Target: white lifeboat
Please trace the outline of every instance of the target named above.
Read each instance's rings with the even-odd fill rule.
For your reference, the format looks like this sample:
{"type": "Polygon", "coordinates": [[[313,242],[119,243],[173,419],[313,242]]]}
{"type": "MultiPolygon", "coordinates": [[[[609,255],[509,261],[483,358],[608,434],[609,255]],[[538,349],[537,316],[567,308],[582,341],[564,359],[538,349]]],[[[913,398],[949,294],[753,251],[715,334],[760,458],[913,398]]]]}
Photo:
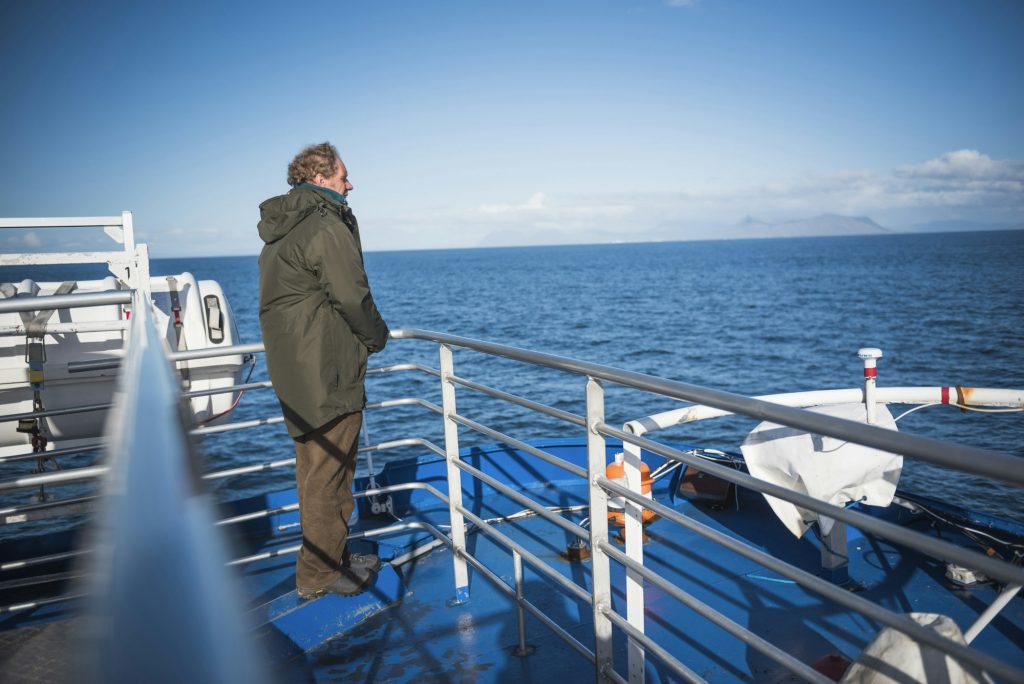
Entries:
{"type": "MultiPolygon", "coordinates": [[[[33,312],[0,312],[0,413],[6,416],[39,413],[34,390],[38,387],[42,413],[112,403],[116,383],[117,367],[81,370],[80,363],[122,359],[131,313],[129,305],[111,304],[33,312]]],[[[229,304],[220,285],[212,280],[198,280],[188,272],[175,275],[148,277],[151,310],[157,329],[163,332],[169,352],[237,346],[239,339],[229,304]]],[[[39,419],[39,433],[46,437],[48,449],[96,444],[103,432],[106,409],[51,415],[39,419]]],[[[58,282],[38,282],[28,279],[17,282],[0,282],[0,299],[108,292],[145,287],[138,277],[112,276],[97,280],[58,282]]],[[[183,361],[176,363],[185,393],[224,388],[238,384],[246,362],[241,354],[183,361]]],[[[188,401],[195,424],[211,424],[226,421],[239,393],[235,392],[191,397],[188,401]]],[[[148,274],[148,254],[142,244],[136,249],[131,240],[122,238],[125,249],[122,253],[101,253],[96,256],[105,257],[113,274],[148,274]]],[[[0,421],[0,457],[33,451],[32,435],[17,420],[0,421]]],[[[1,255],[0,265],[25,262],[25,255],[1,255]]],[[[31,263],[59,263],[56,256],[33,254],[31,263]]],[[[130,238],[130,214],[125,211],[123,224],[126,236],[130,238]]],[[[48,225],[83,225],[53,218],[48,225]]],[[[15,224],[16,220],[4,220],[1,224],[15,224]]]]}

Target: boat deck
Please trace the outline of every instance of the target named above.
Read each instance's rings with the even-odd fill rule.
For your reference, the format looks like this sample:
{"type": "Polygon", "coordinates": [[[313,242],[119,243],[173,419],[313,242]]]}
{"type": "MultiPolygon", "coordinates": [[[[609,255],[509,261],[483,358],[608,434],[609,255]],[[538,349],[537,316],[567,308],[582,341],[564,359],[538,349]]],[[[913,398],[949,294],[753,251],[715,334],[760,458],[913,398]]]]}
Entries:
{"type": "MultiPolygon", "coordinates": [[[[456,604],[451,549],[438,543],[432,550],[382,569],[375,588],[359,596],[299,601],[294,592],[294,554],[284,553],[238,566],[250,605],[249,617],[275,681],[370,682],[521,682],[580,681],[592,678],[593,664],[528,612],[524,623],[529,655],[519,655],[516,601],[471,567],[469,600],[456,604]]],[[[657,519],[647,526],[644,565],[808,665],[835,653],[853,660],[883,627],[667,520],[657,519]]],[[[999,588],[991,584],[959,589],[944,578],[945,565],[849,528],[851,591],[897,612],[945,613],[964,630],[995,600],[999,588]]],[[[714,682],[793,681],[793,674],[648,583],[645,591],[646,633],[703,679],[714,682]]],[[[4,615],[0,621],[0,664],[6,681],[67,681],[80,624],[72,601],[4,615]]],[[[692,518],[813,573],[820,572],[820,551],[813,533],[798,540],[788,533],[759,494],[745,492],[718,509],[670,496],[668,476],[655,482],[655,498],[692,518]]],[[[588,593],[591,581],[589,562],[570,562],[564,557],[571,534],[536,515],[517,516],[523,507],[476,480],[466,480],[464,506],[588,593]]],[[[568,509],[587,503],[583,481],[507,446],[465,450],[462,459],[505,483],[518,483],[518,489],[545,507],[568,509]]],[[[523,596],[587,649],[594,650],[592,609],[524,561],[523,596]]],[[[448,506],[425,490],[394,492],[394,514],[373,515],[368,502],[361,499],[354,534],[416,521],[446,530],[448,506]]],[[[236,526],[238,555],[276,552],[299,543],[297,513],[287,510],[236,526]]],[[[972,644],[1020,668],[1024,663],[1024,601],[1016,597],[972,644]]],[[[380,486],[414,482],[446,490],[444,460],[432,457],[389,464],[377,479],[380,486]]],[[[512,554],[480,529],[469,528],[467,550],[510,588],[515,586],[512,554]]],[[[407,558],[435,538],[422,528],[352,542],[357,551],[375,550],[386,561],[407,558]]],[[[966,545],[967,538],[897,507],[864,511],[894,520],[966,545]]],[[[234,503],[227,515],[294,504],[294,491],[283,491],[234,503]]],[[[580,460],[581,444],[553,440],[536,446],[567,460],[580,460]]],[[[625,569],[611,561],[614,609],[624,613],[625,569]]],[[[647,681],[678,681],[677,675],[648,653],[647,681]]],[[[626,638],[616,627],[613,645],[615,670],[626,677],[626,638]]],[[[44,550],[54,552],[60,536],[72,541],[72,534],[40,538],[44,550]]],[[[586,511],[572,509],[562,514],[579,524],[586,511]]],[[[659,458],[644,455],[654,468],[659,458]]],[[[22,540],[20,554],[33,540],[22,540]]]]}
{"type": "MultiPolygon", "coordinates": [[[[515,601],[471,568],[470,600],[455,604],[451,551],[443,546],[395,568],[386,565],[374,591],[348,599],[329,597],[306,603],[295,600],[293,592],[261,605],[254,613],[272,647],[293,649],[286,678],[321,681],[442,681],[446,682],[575,681],[591,678],[592,664],[528,613],[525,640],[533,648],[530,656],[513,655],[518,643],[515,601]],[[337,635],[320,640],[326,624],[338,629],[337,635]]],[[[649,524],[643,562],[674,583],[809,665],[834,653],[854,659],[883,626],[830,602],[765,568],[664,519],[649,524]]],[[[960,590],[944,578],[945,566],[851,529],[849,535],[851,590],[897,612],[936,612],[950,616],[963,630],[970,626],[999,593],[991,584],[960,590]]],[[[792,674],[649,584],[645,592],[646,633],[707,681],[793,681],[792,674]]],[[[785,530],[760,495],[743,493],[720,511],[676,499],[674,509],[811,572],[820,571],[820,550],[811,533],[798,541],[785,530]]],[[[494,523],[496,528],[589,592],[590,563],[569,563],[564,557],[569,534],[536,515],[494,523]]],[[[524,561],[524,596],[589,649],[594,648],[591,607],[563,591],[524,561]]],[[[1017,598],[981,634],[973,645],[1019,666],[1024,664],[1024,602],[1017,598]]],[[[510,482],[528,482],[527,473],[545,479],[547,466],[504,447],[470,452],[473,464],[510,482]]],[[[292,589],[292,555],[251,564],[245,572],[257,603],[292,589]]],[[[467,536],[468,550],[506,583],[515,587],[511,552],[477,529],[467,536]]],[[[586,503],[586,485],[572,479],[544,485],[527,484],[526,493],[544,506],[569,507],[586,503]]],[[[523,507],[485,487],[465,491],[465,505],[484,520],[517,514],[523,507]]],[[[402,520],[419,519],[440,526],[447,518],[447,507],[421,491],[401,503],[402,520]]],[[[386,470],[382,480],[412,478],[443,486],[443,463],[421,460],[414,466],[386,470]]],[[[383,539],[377,549],[383,559],[395,558],[432,537],[419,530],[383,539]]],[[[624,613],[624,569],[611,561],[614,609],[624,613]]],[[[678,681],[677,675],[649,656],[647,681],[678,681]]],[[[627,643],[617,628],[614,641],[615,668],[625,677],[627,643]]],[[[363,528],[395,524],[394,517],[363,518],[363,528]]],[[[669,503],[668,479],[656,483],[656,499],[669,503]]],[[[566,445],[543,445],[550,453],[569,452],[566,445]]],[[[274,545],[294,544],[293,536],[273,541],[274,545]]],[[[566,514],[577,523],[585,512],[566,514]]],[[[910,522],[926,531],[929,521],[910,522]]]]}

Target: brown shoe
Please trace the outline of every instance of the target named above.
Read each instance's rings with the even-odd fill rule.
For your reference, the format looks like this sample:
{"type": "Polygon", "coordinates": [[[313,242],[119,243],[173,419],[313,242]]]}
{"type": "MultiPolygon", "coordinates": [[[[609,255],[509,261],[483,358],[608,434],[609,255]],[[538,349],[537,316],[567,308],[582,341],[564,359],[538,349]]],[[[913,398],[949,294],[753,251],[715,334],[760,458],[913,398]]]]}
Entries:
{"type": "Polygon", "coordinates": [[[297,588],[296,592],[300,599],[307,600],[318,598],[328,593],[332,593],[344,596],[354,596],[362,593],[374,585],[377,577],[376,571],[368,567],[361,567],[354,565],[350,565],[341,568],[341,576],[333,582],[325,587],[318,590],[307,591],[297,588]]]}

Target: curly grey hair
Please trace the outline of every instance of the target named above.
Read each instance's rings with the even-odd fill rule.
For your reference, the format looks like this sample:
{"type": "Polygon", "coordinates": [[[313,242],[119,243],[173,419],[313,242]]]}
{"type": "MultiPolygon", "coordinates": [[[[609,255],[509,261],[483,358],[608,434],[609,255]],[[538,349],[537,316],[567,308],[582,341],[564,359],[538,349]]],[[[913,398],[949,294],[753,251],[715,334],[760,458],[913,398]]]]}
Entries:
{"type": "Polygon", "coordinates": [[[336,172],[340,156],[336,148],[328,142],[306,146],[292,161],[288,167],[287,183],[293,187],[305,182],[312,182],[318,174],[328,177],[336,172]]]}

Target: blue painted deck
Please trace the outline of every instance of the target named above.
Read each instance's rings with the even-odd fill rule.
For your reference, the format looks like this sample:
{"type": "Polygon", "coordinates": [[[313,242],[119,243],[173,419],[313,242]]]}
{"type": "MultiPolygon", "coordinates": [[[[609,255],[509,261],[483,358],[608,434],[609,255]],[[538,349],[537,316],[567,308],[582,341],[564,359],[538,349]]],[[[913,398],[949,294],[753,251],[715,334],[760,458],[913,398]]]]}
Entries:
{"type": "MultiPolygon", "coordinates": [[[[528,614],[527,641],[536,651],[525,658],[511,654],[518,641],[515,603],[471,569],[470,601],[453,606],[452,552],[443,546],[399,566],[384,565],[374,590],[350,599],[332,596],[306,602],[294,596],[294,555],[283,555],[241,567],[254,633],[275,669],[274,681],[371,682],[571,682],[592,680],[592,665],[528,614]]],[[[829,603],[797,585],[666,520],[650,523],[644,563],[665,577],[808,664],[834,652],[853,659],[882,627],[829,603]]],[[[940,612],[966,629],[995,597],[997,589],[989,585],[967,590],[953,588],[944,577],[944,564],[922,558],[850,529],[850,573],[862,595],[896,611],[940,612]]],[[[647,633],[700,675],[714,682],[762,682],[793,681],[789,673],[651,586],[646,589],[647,633]]],[[[798,541],[785,530],[759,494],[741,493],[738,505],[713,510],[669,497],[669,476],[655,482],[655,498],[708,525],[812,572],[820,570],[819,550],[812,534],[798,541]]],[[[505,483],[514,483],[542,505],[566,507],[587,503],[584,481],[535,458],[502,446],[465,450],[463,459],[505,483]]],[[[569,534],[537,516],[495,523],[498,528],[589,592],[589,563],[569,563],[562,558],[569,534]]],[[[524,562],[525,596],[588,648],[593,649],[591,608],[567,595],[524,562]]],[[[973,644],[1019,667],[1024,665],[1024,600],[1015,598],[973,644]]],[[[290,512],[235,526],[237,557],[298,544],[297,513],[290,512]]],[[[68,628],[46,630],[56,620],[73,616],[73,603],[5,616],[0,621],[0,658],[19,627],[30,627],[52,641],[68,628]]],[[[380,486],[416,480],[446,491],[443,460],[432,456],[388,465],[377,479],[380,486]]],[[[416,490],[394,494],[395,515],[404,521],[423,521],[446,530],[447,507],[427,492],[416,490]]],[[[523,507],[464,475],[464,505],[485,520],[517,513],[523,507]]],[[[478,530],[468,536],[469,551],[512,586],[512,556],[478,530]]],[[[420,530],[357,543],[388,561],[434,539],[420,530]]],[[[235,503],[227,514],[280,506],[296,500],[292,490],[235,503]]],[[[567,460],[581,464],[584,451],[576,441],[549,441],[536,445],[567,460]]],[[[355,532],[396,524],[392,515],[373,515],[363,502],[354,527],[355,532]]],[[[900,514],[919,530],[929,531],[930,521],[896,508],[863,511],[895,520],[900,514]]],[[[613,561],[614,606],[624,611],[624,570],[613,561]]],[[[677,681],[652,655],[646,674],[650,682],[677,681]]],[[[625,639],[615,630],[615,669],[626,672],[625,639]]],[[[946,529],[943,538],[965,544],[969,541],[946,529]]],[[[645,453],[645,460],[655,469],[662,459],[645,453]]],[[[564,514],[579,523],[585,512],[564,514]]],[[[609,461],[619,446],[608,444],[609,461]]],[[[59,540],[45,540],[50,553],[59,540]]]]}
{"type": "MultiPolygon", "coordinates": [[[[331,605],[310,613],[300,632],[345,623],[344,634],[309,645],[319,637],[304,637],[305,656],[295,649],[289,677],[319,681],[370,681],[524,682],[585,681],[593,677],[590,663],[528,614],[527,642],[537,648],[532,656],[512,656],[518,638],[514,602],[471,569],[471,600],[455,606],[451,552],[444,546],[382,575],[375,594],[351,599],[331,598],[331,605]],[[359,604],[368,601],[376,608],[360,611],[359,604]]],[[[829,603],[796,584],[665,520],[655,520],[647,529],[650,539],[643,549],[647,566],[808,664],[833,652],[854,659],[883,626],[829,603]]],[[[861,595],[898,612],[941,612],[966,629],[996,596],[996,588],[954,589],[944,577],[944,565],[904,553],[889,543],[849,530],[850,572],[861,595]]],[[[717,682],[793,680],[789,673],[653,587],[646,588],[647,633],[704,678],[717,682]]],[[[798,541],[785,530],[759,494],[740,493],[739,509],[712,510],[676,499],[675,509],[814,573],[820,570],[820,552],[812,534],[798,541]]],[[[544,505],[566,507],[587,502],[583,481],[506,447],[467,450],[464,459],[505,482],[522,483],[525,493],[544,505]]],[[[570,535],[537,516],[497,523],[497,527],[589,592],[589,563],[568,563],[562,556],[570,535]]],[[[525,563],[525,596],[587,647],[593,649],[591,608],[566,594],[525,563]]],[[[1016,598],[976,641],[974,646],[1024,666],[1024,601],[1016,598]]],[[[258,602],[292,588],[292,556],[250,566],[245,573],[258,602]]],[[[388,466],[377,482],[422,481],[445,491],[443,461],[432,457],[388,466]]],[[[464,504],[484,520],[516,513],[523,507],[467,477],[464,504]]],[[[442,527],[447,520],[447,508],[428,493],[416,490],[396,497],[396,513],[404,520],[423,520],[442,527]]],[[[512,555],[478,530],[468,536],[469,551],[513,587],[512,555]]],[[[382,539],[376,548],[385,561],[433,539],[427,532],[417,532],[382,539]]],[[[579,443],[551,442],[537,445],[570,461],[581,462],[579,443]]],[[[615,608],[624,612],[624,570],[612,561],[615,608]]],[[[652,657],[647,667],[649,682],[677,681],[652,657]]],[[[391,516],[368,517],[369,506],[361,506],[360,528],[394,524],[391,516]]],[[[625,640],[616,629],[615,660],[619,674],[625,674],[625,640]]],[[[667,476],[656,483],[654,496],[664,504],[670,501],[667,476]]],[[[661,459],[645,453],[645,459],[655,468],[661,459]]],[[[892,518],[896,511],[865,511],[892,518]]],[[[929,521],[910,522],[925,531],[929,521]]],[[[567,514],[578,523],[586,513],[567,514]]],[[[609,445],[609,458],[619,447],[609,445]]],[[[274,525],[290,522],[285,515],[274,525]]]]}

